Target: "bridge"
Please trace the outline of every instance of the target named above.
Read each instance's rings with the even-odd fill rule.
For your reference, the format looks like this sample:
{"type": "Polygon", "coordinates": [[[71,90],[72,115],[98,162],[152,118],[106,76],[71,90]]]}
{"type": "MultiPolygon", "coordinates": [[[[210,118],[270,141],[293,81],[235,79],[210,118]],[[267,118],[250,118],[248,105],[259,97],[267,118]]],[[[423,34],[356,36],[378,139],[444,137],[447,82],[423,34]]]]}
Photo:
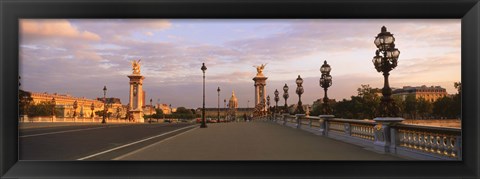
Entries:
{"type": "Polygon", "coordinates": [[[54,160],[413,160],[461,160],[461,130],[456,128],[419,126],[387,121],[340,119],[329,116],[314,116],[277,114],[277,115],[261,117],[249,122],[208,123],[208,128],[200,128],[194,123],[174,123],[130,124],[112,123],[108,124],[90,123],[69,123],[53,125],[24,123],[20,131],[20,160],[41,160],[45,159],[54,160]]]}

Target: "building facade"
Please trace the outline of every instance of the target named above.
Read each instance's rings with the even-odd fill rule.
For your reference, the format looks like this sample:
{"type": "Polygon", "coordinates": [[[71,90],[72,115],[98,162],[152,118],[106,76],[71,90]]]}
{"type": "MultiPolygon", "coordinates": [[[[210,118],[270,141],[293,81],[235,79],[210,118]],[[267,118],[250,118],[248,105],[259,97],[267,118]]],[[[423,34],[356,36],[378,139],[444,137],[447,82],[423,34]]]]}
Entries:
{"type": "Polygon", "coordinates": [[[427,87],[426,85],[422,85],[422,86],[413,87],[409,86],[405,86],[402,88],[396,89],[392,91],[392,96],[398,96],[403,100],[405,100],[408,95],[412,95],[416,97],[414,98],[417,99],[422,98],[430,102],[433,102],[440,98],[445,97],[448,95],[445,88],[443,88],[440,86],[433,86],[427,87]]]}
{"type": "MultiPolygon", "coordinates": [[[[74,117],[74,116],[82,118],[91,118],[96,116],[95,112],[104,110],[104,105],[103,98],[90,99],[83,97],[76,97],[66,94],[59,94],[55,93],[51,94],[47,93],[30,92],[33,100],[33,104],[38,104],[42,102],[53,103],[55,104],[55,116],[58,117],[74,117]],[[76,108],[74,108],[75,101],[77,104],[76,108]]],[[[125,117],[126,111],[126,106],[123,106],[118,98],[106,98],[107,103],[107,107],[108,113],[113,114],[110,116],[118,117],[125,117]]]]}

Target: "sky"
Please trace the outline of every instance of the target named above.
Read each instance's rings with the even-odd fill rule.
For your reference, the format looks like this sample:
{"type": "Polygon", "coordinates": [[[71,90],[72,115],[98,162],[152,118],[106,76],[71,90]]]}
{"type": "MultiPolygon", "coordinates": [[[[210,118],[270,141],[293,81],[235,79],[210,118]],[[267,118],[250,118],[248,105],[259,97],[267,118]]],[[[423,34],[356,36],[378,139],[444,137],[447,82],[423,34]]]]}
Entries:
{"type": "MultiPolygon", "coordinates": [[[[401,51],[397,67],[391,71],[389,79],[391,87],[432,85],[445,87],[450,95],[456,92],[453,83],[461,80],[461,19],[279,19],[23,19],[19,19],[20,38],[19,59],[22,89],[29,91],[68,94],[79,97],[94,98],[103,96],[103,86],[107,87],[107,97],[119,97],[124,104],[128,103],[129,85],[128,75],[132,73],[130,61],[141,59],[141,74],[145,76],[143,87],[146,92],[146,100],[153,99],[154,103],[163,103],[178,107],[199,108],[202,104],[202,63],[206,64],[206,107],[217,107],[217,86],[221,89],[220,100],[229,99],[234,89],[239,103],[239,107],[252,107],[254,99],[254,83],[252,79],[256,74],[255,66],[267,63],[263,72],[267,79],[266,93],[273,99],[275,88],[282,94],[283,84],[290,86],[288,104],[299,101],[295,91],[295,80],[299,74],[304,80],[303,104],[312,104],[316,99],[323,98],[323,90],[319,85],[320,67],[326,59],[332,68],[333,85],[328,89],[328,96],[338,101],[357,94],[357,89],[363,84],[368,84],[372,87],[383,88],[383,76],[375,70],[372,59],[375,54],[376,47],[373,42],[382,26],[386,26],[388,31],[394,34],[396,47],[401,51]]],[[[282,97],[278,105],[285,103],[282,97]]]]}

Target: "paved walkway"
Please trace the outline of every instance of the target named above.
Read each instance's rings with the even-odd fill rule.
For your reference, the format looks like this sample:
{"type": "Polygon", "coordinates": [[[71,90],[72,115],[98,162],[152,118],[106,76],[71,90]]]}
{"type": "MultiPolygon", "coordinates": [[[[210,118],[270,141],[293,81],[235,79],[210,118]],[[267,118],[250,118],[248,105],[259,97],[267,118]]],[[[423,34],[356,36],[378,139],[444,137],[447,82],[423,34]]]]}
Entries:
{"type": "Polygon", "coordinates": [[[355,145],[320,136],[304,131],[266,122],[242,122],[240,123],[231,123],[209,124],[207,129],[197,128],[173,137],[119,157],[114,160],[405,160],[389,154],[380,154],[355,145]]]}

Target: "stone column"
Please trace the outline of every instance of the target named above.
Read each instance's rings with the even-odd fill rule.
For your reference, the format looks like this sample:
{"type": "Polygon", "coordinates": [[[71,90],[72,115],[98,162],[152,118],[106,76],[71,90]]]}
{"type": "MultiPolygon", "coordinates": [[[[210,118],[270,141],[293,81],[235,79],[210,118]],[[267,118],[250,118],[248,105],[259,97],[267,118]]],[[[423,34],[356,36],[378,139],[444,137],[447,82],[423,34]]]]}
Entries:
{"type": "MultiPolygon", "coordinates": [[[[258,76],[257,74],[257,76],[253,78],[255,89],[255,102],[253,106],[254,107],[262,101],[262,98],[266,103],[266,92],[265,88],[266,84],[266,81],[268,78],[262,75],[263,76],[258,76]],[[263,95],[260,95],[261,94],[263,95]]],[[[262,111],[266,111],[267,107],[266,105],[262,111]]]]}
{"type": "Polygon", "coordinates": [[[129,108],[131,109],[130,114],[136,122],[144,123],[142,122],[144,122],[142,106],[144,102],[143,101],[142,92],[143,94],[143,82],[144,78],[142,75],[138,74],[133,74],[128,76],[130,79],[130,97],[129,95],[130,101],[129,108]],[[134,93],[135,89],[136,91],[135,95],[134,93]]]}
{"type": "Polygon", "coordinates": [[[301,128],[301,120],[304,116],[305,118],[305,114],[297,114],[295,115],[296,119],[296,127],[297,129],[301,128]]]}
{"type": "MultiPolygon", "coordinates": [[[[390,148],[392,144],[391,141],[395,139],[395,136],[392,136],[392,134],[395,135],[397,134],[395,132],[391,133],[391,127],[403,121],[404,120],[403,118],[389,117],[378,117],[380,118],[376,118],[373,120],[377,123],[376,124],[374,128],[374,138],[375,136],[374,144],[374,148],[379,151],[382,152],[387,153],[385,152],[390,152],[391,148],[390,148]]],[[[396,147],[394,142],[392,147],[396,147]]]]}

